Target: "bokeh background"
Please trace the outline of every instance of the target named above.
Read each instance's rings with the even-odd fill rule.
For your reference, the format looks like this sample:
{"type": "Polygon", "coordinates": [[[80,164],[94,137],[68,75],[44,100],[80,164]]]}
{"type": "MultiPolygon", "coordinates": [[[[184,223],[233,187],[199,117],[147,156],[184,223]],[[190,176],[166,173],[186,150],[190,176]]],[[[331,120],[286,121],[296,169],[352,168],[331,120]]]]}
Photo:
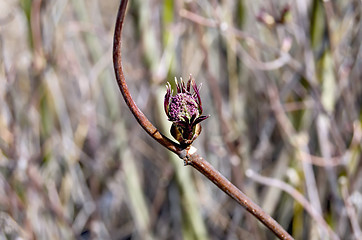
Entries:
{"type": "MultiPolygon", "coordinates": [[[[191,73],[200,84],[204,113],[212,116],[203,123],[203,131],[194,145],[207,160],[273,217],[297,239],[361,239],[362,207],[362,119],[361,0],[322,1],[318,0],[256,0],[250,1],[218,0],[130,0],[123,33],[123,65],[129,88],[139,107],[162,132],[169,136],[170,123],[163,111],[163,100],[168,80],[174,85],[174,77],[187,79],[191,73]]],[[[1,0],[0,8],[0,239],[253,239],[275,239],[271,232],[194,169],[183,166],[183,161],[153,141],[139,126],[124,103],[115,80],[112,61],[112,40],[119,0],[1,0]]]]}

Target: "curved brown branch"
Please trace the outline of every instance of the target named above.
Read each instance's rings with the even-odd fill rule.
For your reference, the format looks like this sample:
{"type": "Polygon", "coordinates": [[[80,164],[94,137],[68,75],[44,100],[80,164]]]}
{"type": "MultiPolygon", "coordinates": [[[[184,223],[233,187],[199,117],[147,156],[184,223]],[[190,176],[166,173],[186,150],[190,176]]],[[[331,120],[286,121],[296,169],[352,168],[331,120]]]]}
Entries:
{"type": "Polygon", "coordinates": [[[234,185],[219,172],[209,163],[205,160],[198,154],[194,153],[193,155],[188,154],[185,161],[185,164],[191,165],[210,180],[228,195],[235,200],[249,212],[253,215],[259,220],[267,227],[280,239],[285,239],[290,240],[294,238],[285,230],[281,227],[279,223],[275,221],[272,217],[265,212],[256,204],[234,185]]]}
{"type": "Polygon", "coordinates": [[[118,85],[126,103],[138,122],[148,134],[168,149],[175,153],[184,160],[185,164],[193,167],[205,176],[227,194],[235,200],[248,211],[258,219],[275,234],[278,238],[290,240],[293,239],[275,220],[261,209],[258,205],[253,202],[243,193],[205,160],[201,156],[194,152],[194,148],[187,150],[181,148],[180,145],[167,138],[158,131],[137,106],[133,100],[128,89],[125,79],[122,67],[121,50],[121,35],[125,12],[128,0],[123,0],[120,5],[117,18],[114,37],[113,57],[114,67],[118,85]]]}
{"type": "Polygon", "coordinates": [[[126,103],[138,122],[147,133],[165,147],[178,155],[182,158],[185,156],[185,150],[181,148],[178,144],[174,142],[159,132],[159,130],[154,126],[137,106],[132,98],[127,86],[124,75],[122,67],[121,46],[121,34],[128,0],[123,0],[120,5],[117,17],[114,36],[113,51],[113,60],[115,73],[118,85],[126,103]]]}

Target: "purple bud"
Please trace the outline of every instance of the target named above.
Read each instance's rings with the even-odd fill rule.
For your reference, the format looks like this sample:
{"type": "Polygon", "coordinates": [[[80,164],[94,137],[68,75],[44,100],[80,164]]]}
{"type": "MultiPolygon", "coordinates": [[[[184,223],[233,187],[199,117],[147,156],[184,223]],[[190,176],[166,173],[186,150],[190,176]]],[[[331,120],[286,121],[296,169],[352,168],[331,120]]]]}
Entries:
{"type": "Polygon", "coordinates": [[[179,93],[172,97],[168,107],[169,119],[169,120],[173,122],[178,121],[190,121],[193,115],[194,116],[199,116],[199,108],[197,103],[194,98],[190,94],[186,93],[179,93]]]}
{"type": "Polygon", "coordinates": [[[199,89],[196,84],[194,80],[191,75],[186,85],[182,80],[179,83],[176,78],[176,86],[177,92],[175,96],[172,96],[171,86],[168,82],[167,87],[167,91],[165,96],[164,105],[165,111],[168,117],[168,120],[173,122],[171,130],[171,134],[178,140],[183,147],[187,148],[197,137],[200,134],[201,130],[200,122],[208,118],[210,116],[202,116],[202,111],[201,100],[199,92],[199,89]],[[193,92],[190,92],[192,88],[193,92]]]}

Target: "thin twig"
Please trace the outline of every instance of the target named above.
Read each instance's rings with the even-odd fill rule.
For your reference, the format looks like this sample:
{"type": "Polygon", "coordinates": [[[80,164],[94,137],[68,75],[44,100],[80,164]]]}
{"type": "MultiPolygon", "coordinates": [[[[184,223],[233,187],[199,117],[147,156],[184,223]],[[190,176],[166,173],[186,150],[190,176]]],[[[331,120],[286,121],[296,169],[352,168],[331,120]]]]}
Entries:
{"type": "Polygon", "coordinates": [[[237,46],[238,54],[242,54],[244,58],[248,61],[247,63],[249,68],[256,68],[261,70],[268,71],[280,68],[287,64],[296,69],[300,71],[301,67],[299,63],[291,57],[291,56],[288,52],[279,49],[273,48],[261,41],[252,35],[224,22],[222,22],[212,19],[206,18],[188,10],[183,9],[179,12],[180,16],[193,22],[201,26],[205,26],[211,28],[219,28],[221,32],[227,32],[234,35],[238,38],[248,41],[266,50],[269,50],[279,55],[277,59],[267,62],[262,62],[254,58],[248,54],[246,50],[238,43],[237,46]]]}
{"type": "Polygon", "coordinates": [[[350,198],[348,190],[347,181],[346,177],[342,177],[339,181],[341,189],[342,196],[344,201],[346,212],[347,210],[347,214],[350,220],[353,233],[355,235],[355,239],[360,239],[360,238],[362,235],[362,231],[359,225],[359,222],[358,217],[354,208],[350,200],[350,198]]]}
{"type": "Polygon", "coordinates": [[[278,238],[291,240],[292,238],[287,231],[282,228],[275,220],[261,209],[258,205],[254,203],[243,193],[205,160],[193,150],[196,148],[191,148],[191,150],[182,149],[179,144],[177,144],[160,133],[157,129],[147,118],[137,106],[132,98],[127,86],[122,68],[121,49],[121,35],[124,18],[128,0],[123,0],[120,5],[117,18],[114,37],[113,58],[115,73],[118,85],[126,103],[137,120],[146,132],[161,144],[184,160],[185,164],[193,167],[209,179],[222,190],[235,200],[258,219],[275,234],[278,238]]]}
{"type": "Polygon", "coordinates": [[[187,159],[185,163],[192,166],[214,183],[217,186],[232,198],[258,219],[273,232],[277,236],[281,239],[293,239],[279,224],[270,216],[266,213],[256,204],[227,179],[219,172],[209,163],[205,160],[198,154],[194,153],[193,155],[188,154],[187,159]]]}
{"type": "Polygon", "coordinates": [[[121,48],[121,35],[123,23],[125,15],[126,5],[127,7],[128,0],[121,1],[118,13],[117,18],[115,29],[113,49],[113,60],[116,78],[121,92],[123,96],[126,103],[138,122],[147,133],[165,147],[178,155],[182,158],[185,156],[185,151],[179,145],[160,133],[158,129],[154,126],[137,106],[132,98],[127,86],[124,75],[122,67],[121,48]]]}
{"type": "Polygon", "coordinates": [[[247,176],[255,181],[268,186],[272,186],[280,189],[284,191],[294,198],[297,202],[303,206],[303,207],[318,224],[323,227],[323,230],[327,232],[331,238],[332,239],[336,240],[340,239],[337,234],[333,231],[324,219],[318,212],[304,196],[298,191],[290,185],[280,180],[272,178],[262,176],[253,171],[253,170],[250,169],[245,172],[247,176]]]}

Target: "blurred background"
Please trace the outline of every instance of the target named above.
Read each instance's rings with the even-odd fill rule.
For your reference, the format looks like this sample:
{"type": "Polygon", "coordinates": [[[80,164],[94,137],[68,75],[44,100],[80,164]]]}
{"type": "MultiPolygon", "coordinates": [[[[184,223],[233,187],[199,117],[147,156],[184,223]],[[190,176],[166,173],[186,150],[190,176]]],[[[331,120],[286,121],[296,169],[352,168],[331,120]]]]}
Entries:
{"type": "MultiPolygon", "coordinates": [[[[212,116],[203,123],[203,131],[194,144],[201,155],[274,218],[297,239],[361,239],[362,207],[362,117],[361,0],[322,1],[318,0],[277,1],[189,0],[130,0],[124,26],[122,51],[124,70],[129,88],[139,107],[162,132],[169,136],[170,123],[162,109],[167,80],[174,86],[174,77],[186,79],[192,74],[198,84],[203,83],[201,91],[204,113],[212,116]]],[[[119,0],[1,0],[0,8],[0,239],[275,239],[274,235],[241,207],[194,169],[183,166],[182,160],[153,141],[139,126],[124,103],[115,80],[112,59],[113,32],[119,0]]]]}

